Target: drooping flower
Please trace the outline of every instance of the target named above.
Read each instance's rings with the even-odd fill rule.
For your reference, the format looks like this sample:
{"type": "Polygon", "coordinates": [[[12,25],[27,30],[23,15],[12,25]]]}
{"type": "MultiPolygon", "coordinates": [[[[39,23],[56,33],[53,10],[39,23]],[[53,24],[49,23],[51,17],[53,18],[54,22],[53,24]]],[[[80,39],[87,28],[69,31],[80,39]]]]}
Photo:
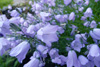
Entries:
{"type": "Polygon", "coordinates": [[[85,34],[77,34],[75,35],[75,39],[76,40],[72,41],[71,46],[73,49],[79,52],[81,51],[81,47],[82,48],[86,45],[84,45],[87,39],[85,36],[85,34]]]}
{"type": "Polygon", "coordinates": [[[82,45],[80,41],[76,39],[77,40],[75,40],[71,43],[71,47],[75,50],[79,52],[81,51],[82,45]]]}
{"type": "Polygon", "coordinates": [[[94,63],[96,66],[96,67],[100,67],[100,56],[96,57],[93,59],[94,63]]]}
{"type": "Polygon", "coordinates": [[[96,22],[93,20],[90,24],[90,28],[96,28],[97,26],[96,22]]]}
{"type": "Polygon", "coordinates": [[[98,28],[94,28],[92,32],[91,30],[90,33],[89,33],[92,38],[98,40],[100,40],[100,29],[98,28]]]}
{"type": "Polygon", "coordinates": [[[58,29],[58,26],[57,25],[53,25],[47,24],[47,25],[41,28],[37,31],[37,38],[44,42],[44,44],[45,42],[47,46],[51,47],[51,43],[59,40],[58,39],[58,38],[56,33],[58,29]]]}
{"type": "Polygon", "coordinates": [[[85,17],[90,17],[94,14],[92,14],[92,10],[89,6],[89,9],[88,7],[84,14],[85,17]]]}
{"type": "Polygon", "coordinates": [[[68,52],[67,63],[66,61],[67,67],[74,67],[72,66],[76,67],[80,67],[79,62],[77,58],[76,52],[73,50],[68,52]]]}
{"type": "Polygon", "coordinates": [[[32,58],[29,62],[24,65],[23,67],[39,67],[40,62],[39,59],[35,58],[32,58]]]}
{"type": "Polygon", "coordinates": [[[10,54],[10,56],[16,57],[21,64],[24,58],[25,60],[25,57],[27,53],[30,48],[30,46],[28,42],[26,41],[24,41],[22,42],[15,47],[11,49],[10,54]]]}
{"type": "Polygon", "coordinates": [[[100,56],[100,50],[98,46],[99,45],[93,44],[90,49],[89,52],[88,56],[95,57],[96,57],[100,56]]]}
{"type": "Polygon", "coordinates": [[[81,55],[78,57],[78,59],[81,64],[81,65],[85,65],[89,62],[87,58],[85,56],[81,55]]]}
{"type": "Polygon", "coordinates": [[[37,48],[38,52],[39,51],[42,56],[43,57],[47,57],[48,49],[49,51],[48,47],[42,45],[38,45],[37,48]]]}
{"type": "Polygon", "coordinates": [[[7,17],[4,15],[0,15],[0,34],[3,34],[1,35],[6,36],[6,34],[11,34],[10,27],[7,17]]]}

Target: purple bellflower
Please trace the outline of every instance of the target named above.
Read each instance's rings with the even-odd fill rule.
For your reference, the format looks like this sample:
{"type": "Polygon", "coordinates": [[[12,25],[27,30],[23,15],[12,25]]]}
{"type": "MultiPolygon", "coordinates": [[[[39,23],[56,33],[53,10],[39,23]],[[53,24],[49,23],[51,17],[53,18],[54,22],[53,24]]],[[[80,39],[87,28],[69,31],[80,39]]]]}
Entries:
{"type": "Polygon", "coordinates": [[[100,50],[98,46],[99,45],[93,44],[90,49],[89,52],[88,57],[91,56],[92,57],[96,57],[100,56],[100,50]]]}
{"type": "Polygon", "coordinates": [[[24,58],[25,60],[25,57],[27,53],[30,48],[30,44],[26,41],[24,41],[22,42],[15,47],[11,49],[10,54],[10,56],[16,57],[21,64],[24,58]]]}
{"type": "Polygon", "coordinates": [[[98,40],[100,40],[100,29],[98,28],[94,28],[92,32],[91,30],[90,33],[89,33],[92,38],[98,40]]]}
{"type": "Polygon", "coordinates": [[[66,61],[67,67],[72,67],[72,66],[76,67],[80,67],[79,62],[77,58],[77,55],[75,51],[73,50],[71,51],[69,51],[68,54],[67,61],[66,59],[67,63],[66,61]]]}
{"type": "Polygon", "coordinates": [[[41,40],[42,42],[46,43],[47,46],[51,47],[51,43],[59,40],[58,39],[58,38],[56,33],[58,29],[58,26],[57,25],[53,25],[47,24],[47,25],[41,28],[37,31],[37,38],[41,40]]]}

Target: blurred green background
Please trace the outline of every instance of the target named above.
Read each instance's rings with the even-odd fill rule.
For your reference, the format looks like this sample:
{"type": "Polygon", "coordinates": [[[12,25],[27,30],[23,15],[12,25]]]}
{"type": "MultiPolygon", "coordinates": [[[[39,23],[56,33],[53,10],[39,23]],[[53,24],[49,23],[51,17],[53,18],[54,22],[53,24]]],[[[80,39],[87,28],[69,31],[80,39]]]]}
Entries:
{"type": "Polygon", "coordinates": [[[13,0],[0,0],[0,8],[4,8],[3,7],[13,3],[13,0]]]}

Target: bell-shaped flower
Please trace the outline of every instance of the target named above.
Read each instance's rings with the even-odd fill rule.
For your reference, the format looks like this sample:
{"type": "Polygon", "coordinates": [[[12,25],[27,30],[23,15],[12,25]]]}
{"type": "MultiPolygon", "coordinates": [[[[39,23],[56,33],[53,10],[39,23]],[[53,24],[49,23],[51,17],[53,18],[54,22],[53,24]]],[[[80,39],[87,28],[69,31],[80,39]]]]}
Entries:
{"type": "Polygon", "coordinates": [[[95,57],[96,57],[100,56],[100,50],[98,45],[94,44],[93,44],[90,49],[89,52],[88,56],[95,57]]]}
{"type": "Polygon", "coordinates": [[[93,20],[90,24],[90,28],[96,28],[97,26],[96,22],[93,20]]]}
{"type": "Polygon", "coordinates": [[[92,32],[91,30],[90,33],[89,33],[92,38],[98,40],[100,40],[100,29],[98,28],[94,28],[92,32]]]}
{"type": "Polygon", "coordinates": [[[73,12],[71,12],[69,16],[69,20],[73,20],[74,22],[75,18],[75,13],[73,12]]]}
{"type": "Polygon", "coordinates": [[[1,35],[6,36],[6,34],[11,34],[9,22],[7,21],[9,21],[5,15],[0,15],[0,34],[3,34],[1,35]]]}
{"type": "Polygon", "coordinates": [[[67,6],[73,1],[71,0],[64,0],[64,4],[67,6]]]}
{"type": "Polygon", "coordinates": [[[26,31],[29,35],[33,37],[35,34],[35,26],[34,25],[30,25],[27,29],[27,31],[26,31]]]}
{"type": "Polygon", "coordinates": [[[42,19],[42,21],[49,21],[53,18],[49,17],[52,15],[50,13],[42,12],[40,12],[40,16],[42,19]]]}
{"type": "Polygon", "coordinates": [[[79,40],[75,40],[71,43],[71,47],[75,50],[79,52],[81,51],[82,45],[80,41],[79,40]]]}
{"type": "Polygon", "coordinates": [[[58,38],[56,33],[58,29],[58,26],[57,25],[53,25],[47,24],[47,25],[41,28],[37,31],[37,38],[41,40],[42,42],[46,43],[47,46],[51,47],[51,43],[59,40],[58,39],[58,38]]]}
{"type": "Polygon", "coordinates": [[[74,67],[72,66],[76,67],[80,67],[79,64],[79,62],[77,58],[76,52],[72,50],[73,51],[69,51],[68,54],[67,60],[66,65],[67,63],[67,67],[74,67]]]}
{"type": "Polygon", "coordinates": [[[38,45],[37,48],[37,49],[43,57],[47,57],[48,49],[49,51],[48,47],[42,45],[38,45]]]}
{"type": "Polygon", "coordinates": [[[89,62],[87,58],[85,56],[81,55],[78,57],[78,59],[81,64],[81,65],[85,65],[89,62]]]}
{"type": "Polygon", "coordinates": [[[21,14],[16,10],[14,10],[10,12],[12,17],[17,17],[21,14]]]}
{"type": "Polygon", "coordinates": [[[24,41],[22,42],[15,47],[11,49],[10,54],[10,56],[15,57],[17,58],[20,63],[22,63],[23,59],[24,60],[27,53],[30,48],[30,44],[26,41],[24,41]]]}
{"type": "Polygon", "coordinates": [[[35,58],[32,58],[29,62],[24,65],[23,67],[39,67],[40,62],[39,59],[35,58]]]}
{"type": "Polygon", "coordinates": [[[55,19],[59,22],[62,23],[67,21],[68,17],[67,13],[66,15],[55,15],[55,19]]]}
{"type": "Polygon", "coordinates": [[[53,58],[54,60],[54,58],[59,56],[58,51],[58,49],[54,48],[50,50],[49,54],[52,60],[53,58]]]}
{"type": "Polygon", "coordinates": [[[94,14],[92,14],[92,10],[89,6],[89,9],[88,7],[84,14],[85,17],[90,17],[94,14]]]}

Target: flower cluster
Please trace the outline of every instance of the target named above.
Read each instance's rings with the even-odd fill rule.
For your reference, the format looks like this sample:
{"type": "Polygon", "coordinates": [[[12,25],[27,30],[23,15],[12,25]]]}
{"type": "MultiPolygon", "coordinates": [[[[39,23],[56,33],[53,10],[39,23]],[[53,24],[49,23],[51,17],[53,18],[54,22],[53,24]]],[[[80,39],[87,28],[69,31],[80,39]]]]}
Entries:
{"type": "MultiPolygon", "coordinates": [[[[93,67],[95,66],[100,67],[100,50],[99,46],[100,42],[100,28],[98,28],[99,23],[94,19],[94,16],[92,8],[89,6],[90,2],[90,0],[62,0],[64,1],[56,0],[39,0],[32,2],[33,1],[29,1],[29,6],[18,7],[14,8],[13,7],[9,5],[8,8],[8,13],[9,13],[11,17],[8,19],[5,14],[1,15],[0,16],[0,56],[2,56],[4,54],[10,55],[12,57],[16,57],[20,63],[23,63],[24,60],[28,54],[32,53],[33,54],[31,57],[27,57],[31,59],[22,67],[41,67],[45,66],[49,63],[55,64],[55,66],[58,65],[56,66],[79,67],[93,67]],[[83,24],[82,25],[81,29],[79,28],[79,24],[83,24]],[[82,32],[82,27],[86,28],[84,29],[86,30],[82,32]],[[78,19],[79,21],[76,20],[78,19]]],[[[100,2],[99,1],[99,0],[95,0],[94,3],[100,2]]]]}

